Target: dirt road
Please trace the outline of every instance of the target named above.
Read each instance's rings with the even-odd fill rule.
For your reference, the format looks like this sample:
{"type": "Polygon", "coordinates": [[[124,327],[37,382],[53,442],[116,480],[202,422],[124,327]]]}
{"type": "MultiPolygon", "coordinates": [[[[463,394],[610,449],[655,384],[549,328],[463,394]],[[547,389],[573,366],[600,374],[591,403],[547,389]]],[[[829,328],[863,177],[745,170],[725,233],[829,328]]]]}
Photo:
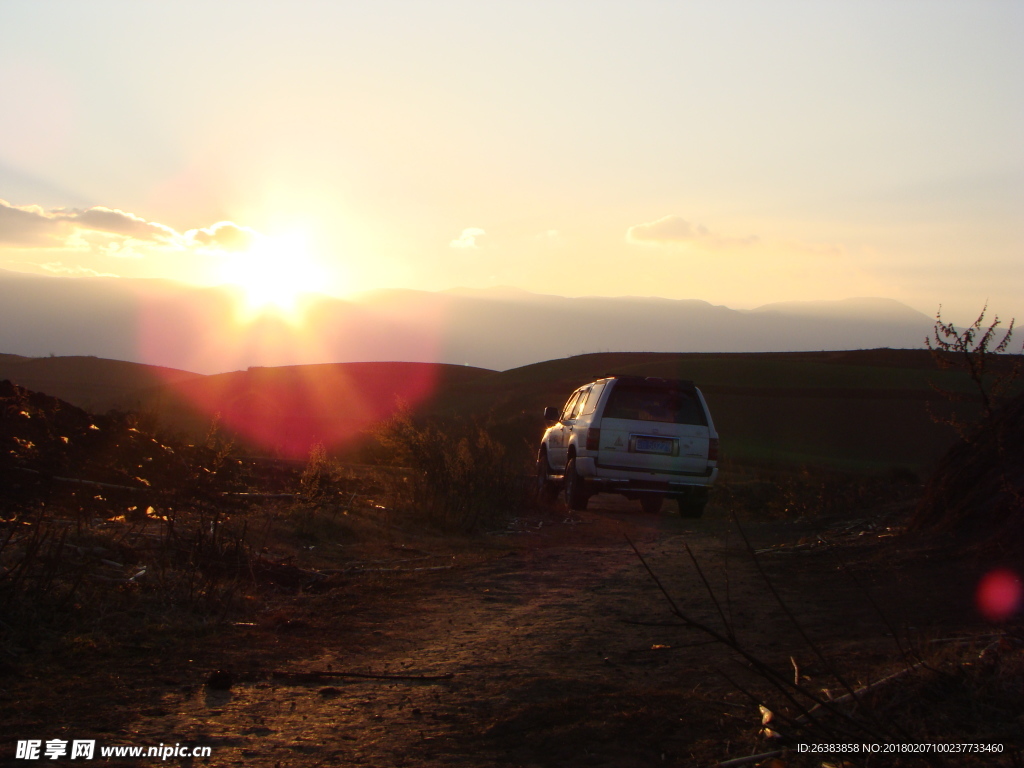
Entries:
{"type": "MultiPolygon", "coordinates": [[[[806,681],[825,680],[825,671],[779,609],[732,526],[720,518],[690,522],[670,513],[651,517],[612,497],[596,497],[593,510],[567,518],[564,511],[523,517],[513,531],[443,548],[440,542],[396,548],[360,572],[342,574],[321,594],[294,596],[259,621],[167,646],[166,656],[149,646],[115,670],[84,667],[22,713],[22,727],[54,725],[42,738],[96,738],[104,744],[212,746],[212,757],[182,764],[269,766],[355,765],[378,766],[634,766],[703,764],[768,747],[758,739],[758,709],[719,673],[757,685],[731,652],[671,616],[666,599],[626,540],[628,535],[687,615],[720,631],[724,623],[685,550],[688,543],[746,649],[786,670],[794,660],[806,681]],[[310,671],[438,678],[424,680],[302,676],[310,671]],[[226,689],[203,685],[219,669],[226,689]]],[[[859,685],[894,663],[896,650],[879,615],[863,597],[869,588],[902,632],[939,632],[942,626],[970,627],[970,576],[937,576],[942,567],[921,554],[913,569],[888,564],[884,529],[859,520],[841,535],[865,534],[843,550],[844,570],[839,574],[834,556],[809,545],[824,524],[751,524],[749,534],[774,585],[824,651],[859,685]],[[945,578],[946,590],[941,599],[926,585],[945,578]]]]}

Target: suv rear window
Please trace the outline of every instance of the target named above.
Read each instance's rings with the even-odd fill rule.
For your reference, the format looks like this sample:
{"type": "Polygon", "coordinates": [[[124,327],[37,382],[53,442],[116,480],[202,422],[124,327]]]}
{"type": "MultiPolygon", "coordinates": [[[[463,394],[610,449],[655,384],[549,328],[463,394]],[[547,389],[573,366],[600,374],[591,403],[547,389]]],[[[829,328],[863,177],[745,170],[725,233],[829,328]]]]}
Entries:
{"type": "Polygon", "coordinates": [[[707,426],[707,422],[703,409],[694,391],[677,388],[645,384],[636,384],[620,382],[614,387],[603,415],[608,418],[707,426]]]}

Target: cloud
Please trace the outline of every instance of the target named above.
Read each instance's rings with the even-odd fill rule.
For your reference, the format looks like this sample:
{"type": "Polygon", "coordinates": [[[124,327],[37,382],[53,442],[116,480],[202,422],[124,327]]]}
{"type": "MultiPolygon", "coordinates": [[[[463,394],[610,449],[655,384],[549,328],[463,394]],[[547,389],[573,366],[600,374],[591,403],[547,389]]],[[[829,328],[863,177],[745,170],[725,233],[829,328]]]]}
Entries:
{"type": "Polygon", "coordinates": [[[249,248],[260,236],[255,230],[226,221],[222,221],[206,228],[190,230],[184,234],[187,240],[205,247],[213,247],[226,251],[243,251],[249,248]]]}
{"type": "Polygon", "coordinates": [[[44,210],[37,206],[27,206],[21,207],[13,206],[6,201],[0,199],[0,245],[27,247],[35,247],[58,246],[65,235],[67,227],[63,223],[48,216],[44,210]]]}
{"type": "Polygon", "coordinates": [[[669,215],[654,221],[633,226],[627,230],[626,238],[629,242],[662,245],[667,245],[697,242],[712,248],[719,248],[749,245],[759,240],[756,236],[750,236],[738,238],[721,236],[711,232],[705,226],[692,223],[678,215],[669,215]]]}
{"type": "Polygon", "coordinates": [[[627,232],[627,239],[633,242],[647,242],[660,243],[683,242],[709,236],[709,231],[704,227],[699,225],[695,226],[678,215],[669,215],[651,222],[637,225],[629,228],[627,232]]]}
{"type": "Polygon", "coordinates": [[[48,211],[39,206],[15,206],[0,199],[0,244],[25,247],[64,247],[77,233],[83,231],[100,232],[141,241],[171,243],[180,236],[171,228],[116,209],[97,207],[86,209],[54,209],[48,211]]]}
{"type": "Polygon", "coordinates": [[[172,242],[179,236],[172,228],[153,222],[120,210],[103,207],[94,207],[86,210],[56,211],[52,215],[56,218],[68,221],[80,228],[120,235],[143,241],[161,241],[172,242]]]}
{"type": "Polygon", "coordinates": [[[111,273],[100,272],[93,269],[81,266],[69,266],[65,265],[61,262],[49,262],[38,265],[45,271],[55,274],[79,277],[83,276],[98,277],[118,277],[118,275],[111,273]]]}
{"type": "MultiPolygon", "coordinates": [[[[208,227],[193,229],[181,234],[171,227],[121,210],[100,206],[83,209],[45,209],[37,205],[15,206],[0,199],[0,247],[59,249],[80,252],[86,251],[120,258],[141,258],[167,249],[203,251],[212,250],[234,252],[247,250],[261,235],[253,229],[224,220],[208,227]]],[[[66,274],[68,268],[54,261],[66,274]]]]}
{"type": "Polygon", "coordinates": [[[464,249],[478,248],[477,239],[487,233],[481,228],[470,227],[463,230],[460,237],[450,242],[450,247],[464,249]]]}

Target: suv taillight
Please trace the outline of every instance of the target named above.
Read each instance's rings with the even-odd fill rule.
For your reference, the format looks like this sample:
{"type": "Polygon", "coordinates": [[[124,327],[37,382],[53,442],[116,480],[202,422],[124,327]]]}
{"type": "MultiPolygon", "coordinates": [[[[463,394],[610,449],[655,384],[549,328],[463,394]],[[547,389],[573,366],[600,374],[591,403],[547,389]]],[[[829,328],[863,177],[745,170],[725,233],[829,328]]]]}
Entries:
{"type": "Polygon", "coordinates": [[[599,451],[600,433],[600,428],[590,427],[592,428],[588,428],[586,442],[586,450],[591,451],[599,451]]]}
{"type": "Polygon", "coordinates": [[[719,438],[709,438],[708,457],[708,461],[717,461],[719,457],[719,438]]]}

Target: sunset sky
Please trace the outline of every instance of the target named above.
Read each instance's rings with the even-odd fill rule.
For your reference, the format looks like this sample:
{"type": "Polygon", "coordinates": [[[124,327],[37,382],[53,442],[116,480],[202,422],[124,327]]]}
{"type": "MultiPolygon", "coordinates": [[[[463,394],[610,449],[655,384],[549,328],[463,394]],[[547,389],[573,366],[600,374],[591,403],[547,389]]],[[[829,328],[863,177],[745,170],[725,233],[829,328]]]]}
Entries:
{"type": "Polygon", "coordinates": [[[377,289],[512,286],[550,294],[695,298],[744,309],[775,301],[882,296],[964,323],[986,303],[1002,316],[1024,318],[1024,4],[1007,0],[866,2],[450,2],[70,2],[9,0],[0,11],[0,269],[72,276],[162,277],[200,284],[235,282],[272,302],[308,289],[343,296],[377,289]]]}

